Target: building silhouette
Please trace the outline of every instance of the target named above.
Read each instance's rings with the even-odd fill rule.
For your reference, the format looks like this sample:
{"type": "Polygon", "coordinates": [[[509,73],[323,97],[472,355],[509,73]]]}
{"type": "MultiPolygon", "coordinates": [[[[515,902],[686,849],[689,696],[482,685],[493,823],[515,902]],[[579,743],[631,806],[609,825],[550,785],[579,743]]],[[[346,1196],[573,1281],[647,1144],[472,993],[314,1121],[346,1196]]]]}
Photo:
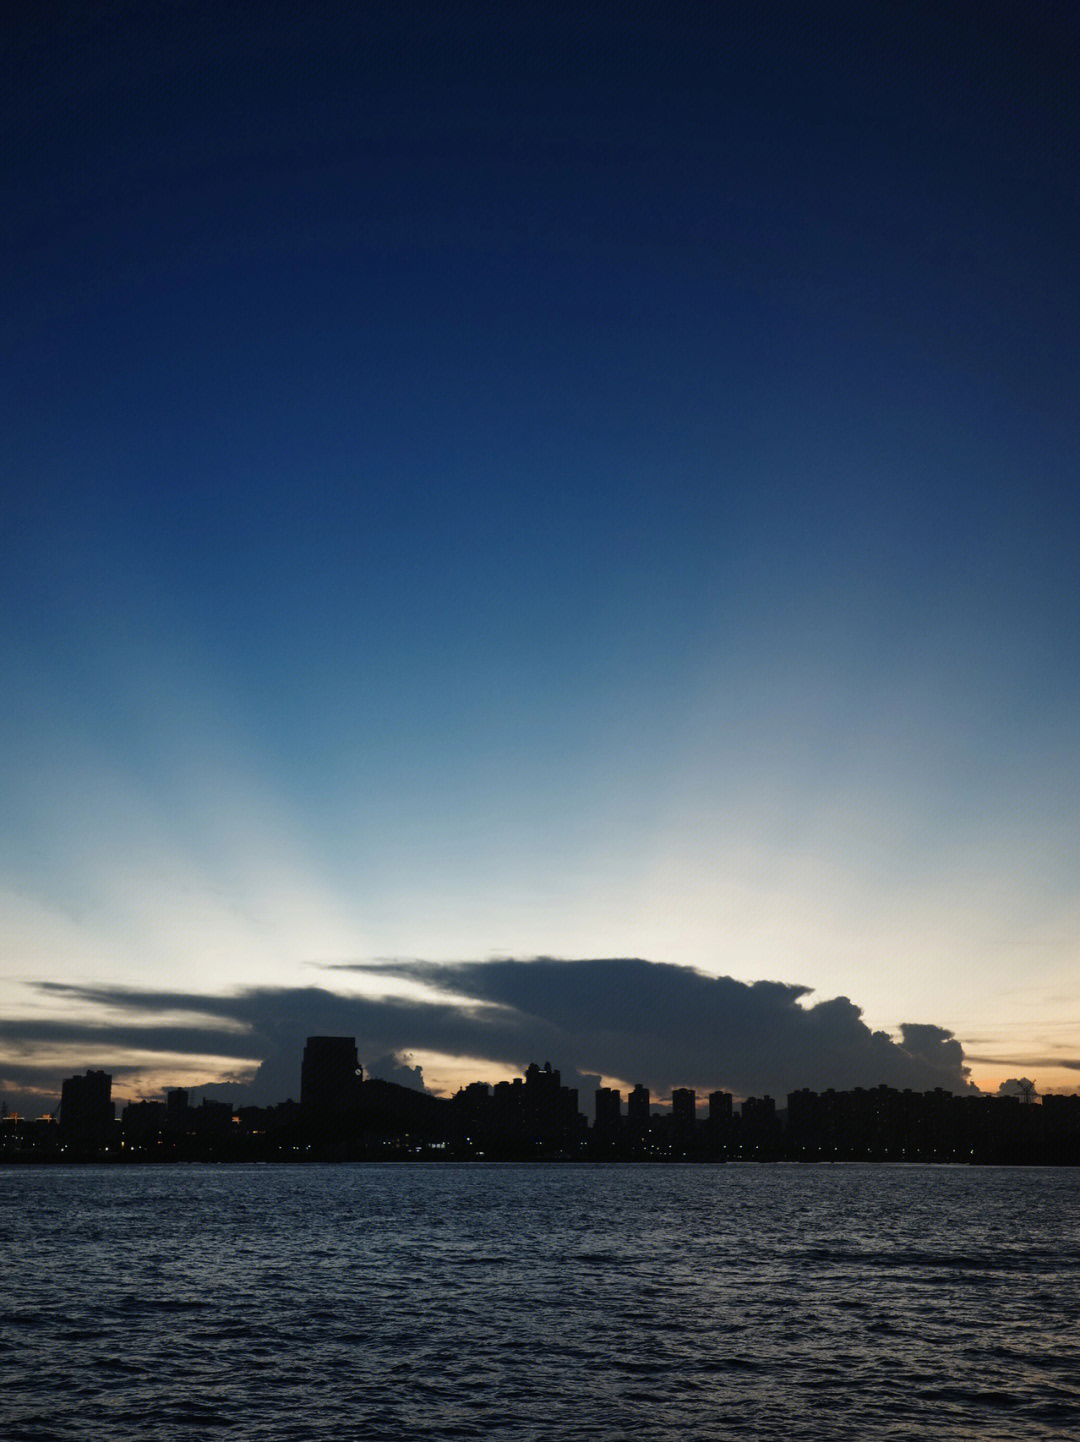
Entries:
{"type": "Polygon", "coordinates": [[[64,1080],[62,1084],[60,1112],[60,1130],[65,1141],[78,1149],[97,1149],[108,1147],[115,1121],[115,1107],[111,1099],[112,1076],[102,1070],[96,1071],[88,1070],[84,1076],[73,1076],[64,1080]]]}
{"type": "Polygon", "coordinates": [[[542,1069],[535,1061],[527,1067],[524,1077],[497,1083],[493,1091],[491,1117],[491,1145],[502,1154],[520,1158],[563,1157],[573,1155],[579,1144],[587,1145],[586,1124],[578,1110],[577,1090],[561,1086],[561,1073],[546,1062],[542,1069]]]}
{"type": "Polygon", "coordinates": [[[708,1094],[708,1118],[710,1123],[721,1126],[730,1125],[733,1115],[733,1098],[731,1093],[724,1091],[715,1091],[708,1094]]]}
{"type": "Polygon", "coordinates": [[[743,1101],[741,1109],[738,1149],[744,1159],[771,1160],[776,1155],[780,1140],[780,1132],[775,1101],[772,1097],[767,1095],[762,1097],[748,1097],[743,1101]]]}
{"type": "Polygon", "coordinates": [[[597,1127],[613,1132],[617,1130],[621,1117],[621,1094],[616,1088],[600,1087],[595,1091],[595,1123],[597,1127]]]}
{"type": "Polygon", "coordinates": [[[593,1155],[600,1158],[611,1158],[616,1155],[621,1137],[622,1124],[620,1091],[609,1087],[601,1087],[596,1090],[594,1106],[593,1155]]]}
{"type": "Polygon", "coordinates": [[[650,1089],[638,1082],[629,1094],[627,1104],[627,1129],[628,1139],[634,1146],[643,1145],[648,1141],[650,1125],[650,1089]]]}
{"type": "Polygon", "coordinates": [[[187,1131],[190,1113],[188,1092],[180,1087],[166,1092],[164,1128],[171,1135],[181,1135],[187,1131]]]}
{"type": "Polygon", "coordinates": [[[705,1124],[705,1156],[714,1160],[724,1159],[731,1153],[734,1128],[733,1097],[730,1092],[719,1090],[708,1093],[708,1112],[705,1124]]]}
{"type": "Polygon", "coordinates": [[[688,1130],[692,1129],[696,1116],[696,1092],[689,1088],[675,1088],[671,1094],[672,1106],[671,1110],[672,1118],[677,1130],[688,1130]]]}
{"type": "Polygon", "coordinates": [[[166,1104],[159,1101],[143,1100],[126,1104],[121,1115],[122,1138],[125,1145],[132,1148],[145,1148],[155,1145],[162,1134],[166,1115],[166,1104]]]}
{"type": "Polygon", "coordinates": [[[354,1037],[326,1036],[312,1036],[307,1039],[302,1059],[300,1097],[301,1105],[310,1116],[334,1117],[353,1109],[358,1103],[362,1073],[354,1037]]]}
{"type": "Polygon", "coordinates": [[[473,1081],[450,1099],[362,1075],[354,1037],[308,1037],[301,1064],[301,1102],[234,1108],[230,1103],[207,1100],[193,1109],[183,1088],[171,1089],[163,1100],[129,1101],[117,1123],[109,1073],[94,1071],[64,1079],[57,1121],[47,1116],[32,1121],[0,1113],[0,1159],[7,1161],[316,1161],[384,1159],[685,1161],[920,1162],[1080,1166],[1080,1095],[1024,1098],[879,1087],[791,1092],[781,1109],[771,1097],[746,1097],[737,1108],[729,1091],[710,1092],[707,1120],[697,1120],[695,1091],[676,1087],[669,1107],[652,1117],[649,1089],[639,1082],[630,1092],[625,1118],[618,1089],[598,1087],[592,1128],[579,1112],[577,1091],[562,1085],[560,1071],[531,1062],[523,1076],[494,1085],[473,1081]]]}
{"type": "Polygon", "coordinates": [[[669,1147],[672,1157],[683,1159],[689,1157],[694,1153],[696,1141],[696,1092],[689,1088],[674,1088],[671,1094],[671,1111],[668,1120],[668,1127],[670,1135],[669,1147]]]}

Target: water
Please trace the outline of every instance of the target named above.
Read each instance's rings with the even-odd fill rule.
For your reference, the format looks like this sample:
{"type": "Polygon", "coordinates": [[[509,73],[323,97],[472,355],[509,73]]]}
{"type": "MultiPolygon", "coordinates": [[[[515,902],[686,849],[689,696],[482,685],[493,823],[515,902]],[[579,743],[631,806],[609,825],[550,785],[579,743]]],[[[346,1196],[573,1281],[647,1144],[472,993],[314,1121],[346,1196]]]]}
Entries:
{"type": "Polygon", "coordinates": [[[0,1434],[9,1442],[207,1439],[529,1439],[540,1442],[755,1438],[999,1442],[1080,1439],[1080,1170],[922,1167],[383,1165],[322,1167],[9,1168],[0,1173],[0,1434]]]}

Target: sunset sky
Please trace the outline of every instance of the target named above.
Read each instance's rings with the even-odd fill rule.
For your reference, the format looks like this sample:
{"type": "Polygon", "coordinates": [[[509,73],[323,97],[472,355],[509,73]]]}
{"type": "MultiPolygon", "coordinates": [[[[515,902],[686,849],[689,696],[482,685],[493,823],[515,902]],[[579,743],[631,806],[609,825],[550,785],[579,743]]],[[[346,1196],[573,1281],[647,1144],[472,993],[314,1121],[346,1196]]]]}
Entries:
{"type": "Polygon", "coordinates": [[[999,1082],[1028,1074],[1042,1090],[1080,1090],[1080,505],[1080,133],[1078,20],[1074,6],[827,4],[450,6],[446,4],[23,7],[5,37],[2,113],[3,302],[0,905],[0,1095],[31,1113],[51,1108],[62,1075],[105,1065],[118,1096],[156,1095],[162,1085],[253,1081],[280,1098],[308,1031],[355,1032],[366,1064],[420,1066],[430,1087],[513,1074],[548,1043],[567,1075],[751,1091],[803,1084],[999,1082]]]}

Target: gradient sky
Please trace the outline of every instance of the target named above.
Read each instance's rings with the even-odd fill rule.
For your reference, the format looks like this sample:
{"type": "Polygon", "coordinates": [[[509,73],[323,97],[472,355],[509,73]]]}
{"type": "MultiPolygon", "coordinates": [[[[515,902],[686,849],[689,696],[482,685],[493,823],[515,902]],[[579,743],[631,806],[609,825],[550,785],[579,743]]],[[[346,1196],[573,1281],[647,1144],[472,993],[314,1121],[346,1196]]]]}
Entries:
{"type": "MultiPolygon", "coordinates": [[[[411,965],[516,957],[635,958],[809,990],[796,1006],[847,996],[872,1030],[931,1025],[954,1033],[979,1086],[1033,1073],[1042,1088],[1075,1089],[1080,1048],[1080,734],[1078,25],[1074,6],[769,5],[609,6],[273,5],[225,10],[155,3],[22,8],[6,32],[2,92],[4,300],[0,877],[0,1079],[20,1099],[89,1064],[113,1066],[133,1096],[169,1081],[244,1077],[264,1058],[240,993],[430,996],[476,971],[437,974],[411,965]],[[197,1014],[183,1047],[133,1035],[155,991],[154,1021],[197,1014]],[[199,1044],[198,996],[252,1047],[199,1044]]],[[[387,1053],[420,1055],[441,1085],[531,1060],[504,1050],[466,1061],[388,1030],[387,1053]]],[[[554,1064],[620,1077],[587,1044],[554,1064]]]]}

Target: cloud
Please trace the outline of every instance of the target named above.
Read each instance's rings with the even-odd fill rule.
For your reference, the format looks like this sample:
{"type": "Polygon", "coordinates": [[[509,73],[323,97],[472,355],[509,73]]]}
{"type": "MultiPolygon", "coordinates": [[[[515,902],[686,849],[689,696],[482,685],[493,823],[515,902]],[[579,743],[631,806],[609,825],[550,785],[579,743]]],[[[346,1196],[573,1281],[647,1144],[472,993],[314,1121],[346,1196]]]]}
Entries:
{"type": "Polygon", "coordinates": [[[934,1068],[963,1075],[967,1074],[962,1046],[949,1031],[935,1025],[903,1023],[900,1028],[902,1049],[913,1058],[924,1062],[934,1068]]]}
{"type": "MultiPolygon", "coordinates": [[[[379,972],[425,984],[423,996],[344,995],[324,988],[253,988],[222,996],[52,984],[38,991],[91,1009],[93,1020],[21,1021],[0,1029],[8,1050],[25,1063],[27,1045],[93,1046],[96,1056],[110,1040],[122,1061],[125,1050],[175,1052],[180,1045],[206,1056],[260,1058],[250,1087],[229,1086],[232,1095],[266,1103],[297,1095],[301,1052],[306,1035],[355,1034],[361,1056],[373,1073],[422,1087],[422,1069],[408,1064],[411,1051],[478,1058],[520,1069],[533,1060],[552,1060],[570,1084],[591,1087],[598,1076],[646,1084],[661,1096],[677,1085],[781,1097],[797,1087],[890,1086],[961,1091],[971,1087],[961,1044],[942,1026],[904,1023],[898,1040],[866,1026],[859,1008],[844,996],[808,1004],[809,990],[799,984],[708,976],[686,967],[631,958],[562,961],[543,957],[445,965],[420,961],[388,963],[379,972]],[[205,1026],[176,1026],[176,1014],[205,1016],[205,1026]],[[102,1007],[122,1015],[115,1023],[99,1019],[102,1007]]],[[[371,971],[360,966],[332,970],[371,971]]]]}
{"type": "Polygon", "coordinates": [[[1004,1096],[1023,1096],[1034,1090],[1034,1082],[1027,1078],[1011,1078],[999,1084],[998,1094],[1004,1096]]]}
{"type": "Polygon", "coordinates": [[[368,1076],[395,1083],[416,1090],[426,1092],[421,1065],[409,1066],[406,1058],[401,1058],[393,1053],[388,1053],[369,1064],[365,1071],[368,1076]]]}
{"type": "Polygon", "coordinates": [[[683,1083],[703,1088],[722,1086],[742,1094],[765,1091],[780,1095],[798,1086],[824,1087],[886,1084],[924,1089],[939,1085],[958,1091],[969,1086],[961,1045],[944,1027],[903,1023],[899,1042],[864,1025],[859,1008],[844,996],[804,1006],[807,987],[774,981],[744,982],[728,977],[711,977],[686,967],[629,958],[571,961],[540,958],[442,966],[420,963],[398,964],[396,971],[506,1009],[483,1017],[489,1033],[506,1027],[517,1044],[524,1035],[540,1050],[611,1077],[642,1079],[661,1092],[683,1083]]]}
{"type": "Polygon", "coordinates": [[[1013,1057],[971,1056],[967,1060],[998,1067],[1013,1066],[1028,1070],[1056,1068],[1080,1071],[1080,1059],[1064,1059],[1046,1056],[1017,1058],[1013,1057]]]}

